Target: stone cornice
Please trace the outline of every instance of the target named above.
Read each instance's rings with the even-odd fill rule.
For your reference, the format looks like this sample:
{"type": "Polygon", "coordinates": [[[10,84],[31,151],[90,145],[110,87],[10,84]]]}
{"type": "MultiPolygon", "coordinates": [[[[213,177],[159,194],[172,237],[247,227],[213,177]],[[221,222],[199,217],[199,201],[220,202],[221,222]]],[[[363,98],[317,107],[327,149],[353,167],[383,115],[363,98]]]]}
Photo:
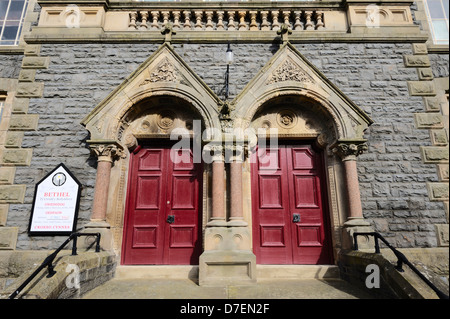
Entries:
{"type": "MultiPolygon", "coordinates": [[[[121,32],[106,32],[100,28],[84,29],[82,34],[78,29],[46,28],[36,28],[24,38],[28,44],[59,43],[99,43],[163,43],[166,37],[159,31],[149,31],[144,33],[130,32],[125,31],[121,32]]],[[[313,33],[307,33],[293,34],[289,36],[289,43],[321,43],[325,42],[334,43],[344,42],[349,43],[425,43],[428,39],[429,35],[422,33],[406,33],[398,32],[398,27],[383,28],[386,33],[364,34],[355,34],[339,32],[321,31],[316,31],[313,33]]],[[[217,31],[211,33],[191,31],[183,31],[172,37],[171,44],[184,43],[225,43],[229,42],[238,43],[272,43],[277,40],[281,41],[281,37],[275,31],[261,32],[235,31],[237,32],[217,31]]]]}

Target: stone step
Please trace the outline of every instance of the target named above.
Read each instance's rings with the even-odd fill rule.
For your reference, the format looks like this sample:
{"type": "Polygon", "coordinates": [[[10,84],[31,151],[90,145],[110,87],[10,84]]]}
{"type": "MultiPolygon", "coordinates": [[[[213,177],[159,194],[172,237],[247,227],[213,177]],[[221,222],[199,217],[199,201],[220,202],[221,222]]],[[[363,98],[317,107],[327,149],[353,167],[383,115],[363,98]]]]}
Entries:
{"type": "Polygon", "coordinates": [[[126,266],[121,265],[116,267],[115,278],[120,279],[198,279],[198,266],[186,265],[152,265],[138,266],[140,265],[126,266]]]}
{"type": "Polygon", "coordinates": [[[338,266],[334,265],[257,265],[257,278],[260,279],[340,279],[338,266]]]}
{"type": "MultiPolygon", "coordinates": [[[[339,279],[339,270],[337,266],[333,265],[256,265],[257,280],[272,279],[339,279]]],[[[198,275],[199,267],[190,265],[163,265],[125,266],[121,265],[116,268],[115,278],[120,279],[171,279],[197,279],[198,275]]]]}

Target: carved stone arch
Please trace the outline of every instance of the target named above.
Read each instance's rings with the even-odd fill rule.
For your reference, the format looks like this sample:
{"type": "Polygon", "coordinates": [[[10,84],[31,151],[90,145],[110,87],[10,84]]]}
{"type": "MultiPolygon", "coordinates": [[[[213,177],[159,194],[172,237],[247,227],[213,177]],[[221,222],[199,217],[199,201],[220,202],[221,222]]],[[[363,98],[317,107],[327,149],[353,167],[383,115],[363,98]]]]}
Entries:
{"type": "MultiPolygon", "coordinates": [[[[333,250],[336,259],[340,249],[348,247],[348,234],[344,230],[348,221],[356,215],[351,214],[359,209],[354,204],[360,200],[356,169],[356,165],[350,166],[356,160],[356,156],[345,158],[353,161],[342,161],[339,152],[333,152],[337,147],[338,151],[341,145],[349,145],[351,149],[362,150],[365,141],[364,132],[373,122],[365,112],[353,102],[329,80],[294,47],[288,42],[281,46],[271,59],[232,102],[234,109],[232,116],[235,128],[245,129],[250,128],[278,127],[279,137],[297,140],[302,139],[315,139],[319,145],[324,148],[324,165],[328,203],[328,216],[330,221],[333,250]]],[[[247,178],[244,197],[251,203],[252,197],[250,178],[251,170],[247,162],[247,178]]],[[[251,215],[251,204],[248,203],[247,216],[251,215]]],[[[357,225],[367,225],[362,223],[357,225]]]]}
{"type": "Polygon", "coordinates": [[[235,108],[234,116],[235,120],[235,127],[246,128],[258,110],[269,101],[279,96],[293,95],[306,97],[312,101],[316,102],[318,106],[322,107],[333,121],[336,129],[336,140],[363,139],[364,132],[373,121],[367,115],[305,58],[288,42],[282,46],[272,58],[233,101],[235,108]]]}
{"type": "MultiPolygon", "coordinates": [[[[126,79],[85,117],[81,123],[90,133],[90,148],[110,145],[120,150],[121,157],[117,156],[102,164],[106,169],[101,172],[97,171],[97,177],[95,189],[102,189],[103,200],[98,206],[102,207],[102,214],[96,214],[107,226],[107,234],[101,237],[107,247],[113,248],[119,255],[121,250],[122,237],[128,178],[129,162],[126,158],[139,139],[169,139],[173,128],[184,128],[192,132],[193,120],[201,120],[201,128],[212,128],[220,130],[220,123],[217,108],[220,100],[214,93],[190,68],[173,49],[169,44],[165,43],[143,63],[126,79]]],[[[207,191],[207,185],[203,185],[204,197],[207,191]]],[[[94,225],[100,225],[96,219],[94,225]]],[[[209,179],[203,178],[205,184],[209,179]]],[[[97,202],[94,195],[94,204],[97,202]]],[[[204,214],[208,213],[203,209],[204,214]]]]}

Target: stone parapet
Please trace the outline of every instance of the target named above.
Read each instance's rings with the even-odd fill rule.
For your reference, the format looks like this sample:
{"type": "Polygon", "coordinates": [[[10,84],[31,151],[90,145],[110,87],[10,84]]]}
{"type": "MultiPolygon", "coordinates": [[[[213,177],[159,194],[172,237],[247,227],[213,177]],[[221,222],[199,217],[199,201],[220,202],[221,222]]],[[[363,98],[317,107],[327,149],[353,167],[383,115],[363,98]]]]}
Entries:
{"type": "Polygon", "coordinates": [[[272,41],[280,29],[283,24],[293,31],[290,41],[317,41],[318,38],[336,41],[355,38],[376,39],[385,41],[389,38],[408,40],[418,36],[426,40],[413,21],[410,9],[411,1],[380,1],[375,5],[370,1],[347,1],[340,3],[335,1],[293,2],[254,1],[248,2],[216,2],[194,1],[186,3],[181,2],[131,1],[90,1],[89,5],[82,1],[75,1],[69,5],[63,1],[38,1],[42,8],[39,23],[26,38],[28,43],[44,41],[72,41],[113,40],[118,41],[125,36],[128,41],[161,41],[165,37],[159,33],[167,24],[171,24],[176,33],[173,42],[217,42],[231,40],[254,42],[272,41]]]}

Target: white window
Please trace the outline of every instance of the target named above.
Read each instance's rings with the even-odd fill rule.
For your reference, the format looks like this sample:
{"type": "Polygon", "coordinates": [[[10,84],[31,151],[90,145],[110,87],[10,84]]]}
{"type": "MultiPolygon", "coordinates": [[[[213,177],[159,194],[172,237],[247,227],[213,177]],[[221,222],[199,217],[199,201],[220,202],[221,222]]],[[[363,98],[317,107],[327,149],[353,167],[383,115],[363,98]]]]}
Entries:
{"type": "Polygon", "coordinates": [[[429,22],[434,44],[449,44],[449,0],[424,0],[425,5],[428,19],[429,22]]]}
{"type": "Polygon", "coordinates": [[[0,122],[1,124],[3,109],[6,98],[6,93],[4,93],[0,92],[0,122]]]}
{"type": "Polygon", "coordinates": [[[22,27],[27,5],[28,0],[0,0],[0,45],[18,45],[20,37],[22,27]]]}

